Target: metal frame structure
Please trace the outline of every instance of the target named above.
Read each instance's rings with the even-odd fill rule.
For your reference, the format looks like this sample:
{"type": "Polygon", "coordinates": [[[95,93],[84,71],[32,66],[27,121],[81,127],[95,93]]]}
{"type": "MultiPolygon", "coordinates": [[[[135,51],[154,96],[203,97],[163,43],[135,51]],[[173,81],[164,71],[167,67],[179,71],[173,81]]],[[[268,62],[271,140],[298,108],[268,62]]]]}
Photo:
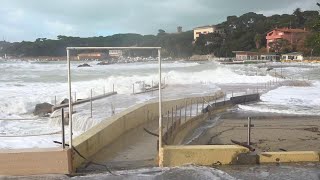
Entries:
{"type": "MultiPolygon", "coordinates": [[[[110,50],[114,49],[121,50],[127,49],[130,50],[144,50],[142,49],[148,50],[146,49],[154,50],[158,50],[158,63],[159,67],[158,71],[159,81],[159,129],[159,154],[160,156],[162,145],[162,101],[161,78],[162,80],[161,73],[161,47],[68,47],[66,48],[67,54],[68,74],[68,80],[69,108],[69,135],[70,133],[69,142],[69,148],[73,149],[72,137],[73,133],[72,126],[72,114],[73,110],[72,97],[72,89],[71,85],[72,81],[71,76],[70,53],[71,50],[110,50]]],[[[162,164],[159,160],[159,166],[163,165],[162,164]]]]}

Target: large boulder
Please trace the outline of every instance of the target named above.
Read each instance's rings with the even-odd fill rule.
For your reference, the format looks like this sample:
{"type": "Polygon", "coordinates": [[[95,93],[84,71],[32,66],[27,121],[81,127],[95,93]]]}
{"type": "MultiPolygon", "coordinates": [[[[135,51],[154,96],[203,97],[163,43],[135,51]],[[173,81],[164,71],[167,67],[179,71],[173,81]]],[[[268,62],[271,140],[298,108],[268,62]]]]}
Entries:
{"type": "Polygon", "coordinates": [[[83,64],[77,66],[79,67],[91,67],[89,64],[85,63],[83,64]]]}
{"type": "Polygon", "coordinates": [[[42,104],[38,104],[35,106],[35,110],[33,112],[34,115],[42,116],[46,116],[53,111],[52,110],[53,105],[48,103],[40,103],[42,104]]]}

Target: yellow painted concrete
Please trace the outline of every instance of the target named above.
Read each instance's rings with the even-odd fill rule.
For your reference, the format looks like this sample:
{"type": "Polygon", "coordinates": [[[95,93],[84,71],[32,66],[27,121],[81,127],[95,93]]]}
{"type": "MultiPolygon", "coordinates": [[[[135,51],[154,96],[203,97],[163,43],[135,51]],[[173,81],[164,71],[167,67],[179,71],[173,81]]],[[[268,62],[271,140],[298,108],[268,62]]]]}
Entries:
{"type": "Polygon", "coordinates": [[[48,149],[31,149],[9,150],[0,150],[0,175],[12,175],[16,176],[23,175],[23,176],[28,175],[51,174],[70,174],[72,170],[71,164],[71,154],[69,149],[64,150],[56,148],[52,148],[48,149]]]}
{"type": "Polygon", "coordinates": [[[315,151],[292,151],[290,152],[264,152],[260,154],[259,155],[259,162],[262,163],[276,163],[280,162],[281,163],[300,162],[319,162],[319,152],[315,151]]]}
{"type": "MultiPolygon", "coordinates": [[[[143,103],[132,107],[109,118],[105,120],[74,139],[73,144],[76,149],[84,156],[88,158],[92,156],[104,147],[109,145],[123,134],[134,128],[145,123],[149,120],[153,120],[150,117],[157,119],[159,115],[158,112],[158,102],[151,101],[149,102],[143,103]]],[[[184,107],[186,100],[189,105],[191,101],[194,102],[198,101],[202,102],[203,98],[206,101],[211,101],[217,98],[221,98],[224,94],[221,92],[217,92],[211,96],[199,97],[194,97],[174,100],[164,101],[163,104],[163,112],[170,110],[174,107],[184,107]]],[[[74,153],[73,164],[74,170],[81,165],[84,161],[81,157],[74,153]]]]}
{"type": "Polygon", "coordinates": [[[234,164],[237,160],[238,155],[249,152],[248,149],[241,146],[233,145],[191,145],[189,146],[165,146],[163,149],[163,166],[168,167],[185,165],[186,164],[192,164],[208,166],[215,165],[234,164]]]}

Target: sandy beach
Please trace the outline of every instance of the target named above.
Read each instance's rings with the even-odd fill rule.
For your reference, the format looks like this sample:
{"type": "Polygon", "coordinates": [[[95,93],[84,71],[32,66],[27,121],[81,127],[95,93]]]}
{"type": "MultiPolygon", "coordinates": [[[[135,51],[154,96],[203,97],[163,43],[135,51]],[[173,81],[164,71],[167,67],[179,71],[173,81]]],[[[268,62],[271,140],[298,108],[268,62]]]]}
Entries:
{"type": "Polygon", "coordinates": [[[320,135],[319,126],[320,124],[318,116],[296,116],[286,115],[268,114],[256,113],[252,114],[248,113],[241,113],[231,112],[222,115],[218,121],[217,125],[209,129],[190,144],[232,144],[231,140],[234,140],[245,143],[247,142],[247,124],[247,117],[251,116],[253,126],[251,130],[251,143],[257,152],[268,151],[300,151],[315,150],[320,148],[319,142],[320,135]]]}

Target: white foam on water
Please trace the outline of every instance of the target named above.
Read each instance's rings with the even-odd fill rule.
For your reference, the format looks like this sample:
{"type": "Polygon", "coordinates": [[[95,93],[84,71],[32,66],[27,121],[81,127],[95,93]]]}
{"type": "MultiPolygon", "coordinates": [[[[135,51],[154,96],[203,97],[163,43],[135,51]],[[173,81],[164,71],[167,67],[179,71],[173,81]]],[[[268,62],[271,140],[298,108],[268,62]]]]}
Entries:
{"type": "Polygon", "coordinates": [[[239,105],[239,108],[243,110],[261,112],[266,112],[284,114],[307,115],[320,115],[320,81],[315,81],[312,86],[308,87],[289,87],[285,86],[272,90],[261,96],[261,102],[251,105],[239,105]]]}
{"type": "Polygon", "coordinates": [[[193,166],[189,165],[191,166],[187,166],[168,168],[146,168],[131,170],[118,171],[112,172],[117,175],[107,174],[94,174],[83,176],[78,176],[73,178],[78,179],[100,179],[115,178],[117,177],[121,179],[123,178],[128,179],[143,179],[147,180],[156,179],[179,179],[202,180],[216,179],[223,180],[233,180],[237,179],[225,172],[214,168],[197,166],[193,166]]]}
{"type": "MultiPolygon", "coordinates": [[[[134,83],[135,93],[142,90],[143,83],[149,85],[158,83],[158,64],[154,62],[150,63],[116,64],[101,66],[96,65],[97,62],[88,62],[93,67],[87,68],[77,68],[77,66],[84,62],[72,62],[72,76],[74,80],[72,84],[72,97],[76,91],[77,99],[82,99],[90,97],[90,89],[93,89],[93,96],[104,94],[104,87],[106,92],[112,91],[113,84],[118,94],[107,99],[94,101],[94,107],[93,118],[90,117],[90,104],[86,103],[82,105],[76,106],[74,110],[78,112],[73,115],[75,134],[79,134],[111,116],[111,108],[110,102],[113,102],[117,113],[138,103],[144,102],[157,96],[156,91],[152,96],[148,95],[131,95],[134,83]]],[[[65,62],[51,62],[47,63],[31,62],[9,62],[7,63],[1,63],[0,68],[4,75],[0,77],[0,119],[30,118],[31,119],[38,118],[31,114],[36,104],[47,102],[53,104],[56,95],[57,103],[68,97],[68,87],[66,81],[66,66],[65,62]]],[[[256,76],[241,74],[237,73],[234,69],[212,63],[204,64],[185,62],[163,62],[163,76],[168,87],[164,91],[164,97],[171,98],[179,98],[184,92],[187,96],[191,96],[215,92],[219,88],[215,85],[218,83],[249,83],[266,82],[274,78],[267,76],[260,75],[256,76]]],[[[58,115],[45,123],[27,123],[27,121],[20,122],[10,121],[6,121],[0,132],[6,135],[20,135],[50,133],[54,132],[56,128],[60,129],[61,119],[58,115]]],[[[51,148],[51,139],[46,136],[42,137],[36,137],[14,138],[2,138],[2,144],[0,148],[21,147],[34,147],[38,143],[40,148],[46,141],[51,148]],[[16,147],[14,141],[18,144],[16,147]]]]}

